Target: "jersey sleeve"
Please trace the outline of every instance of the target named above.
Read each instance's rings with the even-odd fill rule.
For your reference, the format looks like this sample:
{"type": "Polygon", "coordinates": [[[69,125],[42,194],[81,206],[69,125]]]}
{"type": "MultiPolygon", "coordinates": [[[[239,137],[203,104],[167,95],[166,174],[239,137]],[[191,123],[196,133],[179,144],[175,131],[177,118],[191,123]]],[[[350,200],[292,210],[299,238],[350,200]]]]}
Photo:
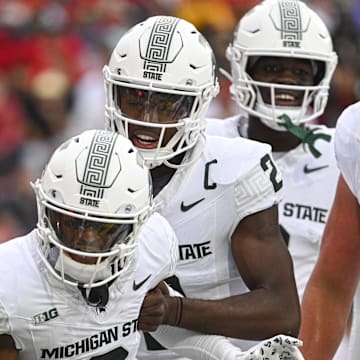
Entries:
{"type": "Polygon", "coordinates": [[[10,334],[10,330],[11,331],[9,322],[8,315],[0,299],[0,334],[10,334]]]}
{"type": "Polygon", "coordinates": [[[166,278],[174,275],[176,266],[179,256],[178,241],[174,231],[166,219],[156,212],[147,222],[141,233],[141,238],[139,242],[139,253],[142,258],[142,269],[152,273],[152,285],[155,286],[162,280],[166,278]]]}
{"type": "Polygon", "coordinates": [[[154,332],[151,333],[157,341],[171,350],[182,356],[192,359],[210,360],[233,359],[241,358],[242,353],[240,348],[236,347],[225,337],[214,335],[205,335],[186,329],[162,325],[154,332]]]}
{"type": "Polygon", "coordinates": [[[0,335],[7,334],[5,335],[9,335],[13,338],[15,345],[16,349],[20,349],[23,347],[21,342],[12,332],[12,331],[8,315],[3,304],[2,303],[0,298],[0,335]]]}
{"type": "Polygon", "coordinates": [[[359,120],[360,114],[360,102],[345,109],[338,119],[336,127],[335,138],[335,153],[338,166],[340,171],[353,194],[360,200],[360,181],[358,181],[360,174],[360,124],[359,120]]]}
{"type": "Polygon", "coordinates": [[[277,204],[281,201],[283,192],[283,182],[281,173],[270,152],[268,152],[261,157],[256,165],[236,181],[235,186],[235,197],[236,209],[240,219],[241,219],[249,215],[271,207],[277,204]]]}

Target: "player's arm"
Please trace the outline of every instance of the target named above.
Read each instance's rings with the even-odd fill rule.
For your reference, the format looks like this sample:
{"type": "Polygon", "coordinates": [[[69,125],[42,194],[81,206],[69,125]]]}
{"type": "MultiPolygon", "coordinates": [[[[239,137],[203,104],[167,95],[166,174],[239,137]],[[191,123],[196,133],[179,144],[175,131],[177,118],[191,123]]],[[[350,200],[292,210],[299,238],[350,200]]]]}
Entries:
{"type": "Polygon", "coordinates": [[[293,272],[292,263],[289,253],[281,236],[279,228],[277,205],[249,216],[242,220],[237,227],[232,238],[232,251],[239,270],[251,291],[247,293],[218,300],[206,300],[182,298],[182,316],[177,326],[209,334],[215,334],[244,339],[263,339],[280,333],[297,336],[300,323],[300,313],[299,304],[293,272]]]}
{"type": "Polygon", "coordinates": [[[192,359],[211,360],[232,360],[239,359],[243,360],[243,353],[240,348],[236,347],[225,337],[212,335],[206,335],[186,329],[171,326],[161,325],[156,331],[151,333],[154,338],[161,344],[172,351],[176,352],[180,356],[192,359]]]}
{"type": "Polygon", "coordinates": [[[279,231],[277,207],[273,207],[251,215],[242,220],[237,227],[232,237],[232,253],[240,273],[251,292],[219,300],[207,300],[183,299],[183,311],[180,326],[203,332],[245,339],[263,339],[281,333],[297,336],[300,316],[298,298],[293,274],[292,261],[279,231]]]}
{"type": "Polygon", "coordinates": [[[232,255],[238,268],[239,272],[250,290],[249,292],[218,300],[209,300],[182,298],[182,315],[180,321],[175,325],[200,332],[244,339],[261,340],[281,333],[296,336],[300,325],[300,308],[293,271],[292,260],[280,232],[278,221],[278,210],[276,204],[280,196],[282,184],[281,176],[270,154],[266,153],[261,159],[260,166],[256,165],[243,176],[238,179],[234,185],[234,203],[240,220],[231,236],[232,255]]]}
{"type": "Polygon", "coordinates": [[[152,334],[160,343],[178,354],[187,358],[206,360],[252,360],[261,359],[276,360],[280,359],[299,360],[304,360],[300,349],[302,343],[299,339],[283,335],[278,335],[262,341],[255,345],[247,351],[243,351],[238,347],[234,346],[226,337],[213,335],[204,335],[190,330],[169,326],[162,325],[152,334]]]}
{"type": "Polygon", "coordinates": [[[2,334],[0,336],[0,360],[17,360],[18,358],[18,352],[15,347],[14,341],[10,335],[2,334]]]}
{"type": "Polygon", "coordinates": [[[314,359],[319,360],[332,358],[342,338],[360,275],[360,209],[357,200],[350,190],[342,176],[340,176],[334,202],[324,232],[319,258],[305,290],[302,306],[302,323],[300,336],[304,343],[303,351],[305,358],[310,360],[314,359]]]}
{"type": "MultiPolygon", "coordinates": [[[[269,208],[246,217],[240,222],[232,237],[232,253],[240,273],[251,292],[229,299],[230,307],[234,308],[234,315],[243,324],[239,330],[241,338],[256,339],[261,339],[280,333],[297,336],[300,324],[300,306],[294,277],[292,260],[281,234],[278,219],[278,207],[275,205],[269,208]]],[[[229,326],[233,327],[232,331],[236,331],[236,321],[229,319],[229,326]]]]}
{"type": "MultiPolygon", "coordinates": [[[[211,359],[252,360],[265,357],[271,359],[288,358],[294,360],[304,360],[300,350],[302,342],[298,339],[283,335],[278,335],[257,344],[248,350],[243,352],[240,348],[233,345],[224,337],[211,335],[205,335],[189,330],[171,326],[157,326],[163,322],[163,317],[167,312],[177,317],[176,306],[171,309],[165,309],[171,302],[165,300],[183,296],[163,282],[160,282],[153,290],[148,293],[147,298],[143,305],[139,318],[138,326],[139,330],[152,331],[157,330],[151,334],[164,346],[176,352],[181,356],[185,356],[191,358],[211,359]]],[[[172,322],[177,321],[173,318],[172,322]]]]}
{"type": "Polygon", "coordinates": [[[246,353],[242,353],[240,348],[234,346],[225,338],[220,336],[204,335],[193,331],[172,326],[158,326],[163,323],[169,323],[176,324],[179,319],[181,309],[178,307],[181,295],[162,281],[153,289],[147,294],[140,312],[138,324],[138,329],[145,331],[152,331],[152,336],[160,343],[167,348],[175,352],[179,355],[189,358],[195,358],[205,360],[246,359],[242,356],[246,353]]]}

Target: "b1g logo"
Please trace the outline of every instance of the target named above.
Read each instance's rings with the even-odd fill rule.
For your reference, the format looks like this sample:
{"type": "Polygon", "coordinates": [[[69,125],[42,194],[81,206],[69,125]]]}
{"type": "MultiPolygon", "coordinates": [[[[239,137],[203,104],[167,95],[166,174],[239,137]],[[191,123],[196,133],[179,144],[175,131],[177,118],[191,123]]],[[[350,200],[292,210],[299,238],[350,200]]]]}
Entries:
{"type": "Polygon", "coordinates": [[[53,308],[49,310],[42,313],[37,314],[33,316],[33,320],[35,324],[35,325],[39,325],[41,323],[48,321],[57,317],[58,317],[58,312],[56,308],[53,308]]]}

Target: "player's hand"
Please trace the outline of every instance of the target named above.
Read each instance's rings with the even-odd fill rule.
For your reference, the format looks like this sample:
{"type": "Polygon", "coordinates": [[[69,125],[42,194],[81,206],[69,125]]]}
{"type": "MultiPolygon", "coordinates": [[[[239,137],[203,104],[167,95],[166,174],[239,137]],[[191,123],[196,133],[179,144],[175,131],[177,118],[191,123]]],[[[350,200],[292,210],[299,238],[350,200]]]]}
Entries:
{"type": "Polygon", "coordinates": [[[164,282],[160,282],[155,288],[148,292],[144,299],[140,312],[138,322],[138,330],[150,332],[156,330],[159,325],[163,324],[164,319],[167,313],[167,302],[166,298],[169,294],[166,284],[164,282]]]}
{"type": "Polygon", "coordinates": [[[299,349],[302,345],[302,341],[296,338],[284,335],[278,335],[268,339],[267,339],[254,346],[247,351],[242,355],[241,360],[305,360],[299,349]]]}

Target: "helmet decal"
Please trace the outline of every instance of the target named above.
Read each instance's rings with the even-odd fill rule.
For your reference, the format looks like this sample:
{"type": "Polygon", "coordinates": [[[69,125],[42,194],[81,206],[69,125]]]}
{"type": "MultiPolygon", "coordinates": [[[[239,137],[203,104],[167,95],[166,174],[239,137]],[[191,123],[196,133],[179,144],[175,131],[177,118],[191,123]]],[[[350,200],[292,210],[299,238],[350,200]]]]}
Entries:
{"type": "Polygon", "coordinates": [[[283,0],[279,2],[280,17],[281,25],[281,38],[283,41],[283,47],[300,47],[300,43],[299,43],[302,39],[302,21],[301,14],[299,6],[298,1],[290,0],[283,0]]]}
{"type": "MultiPolygon", "coordinates": [[[[147,46],[146,53],[144,59],[144,69],[143,78],[149,79],[162,80],[162,75],[166,70],[166,64],[173,61],[169,58],[170,45],[177,25],[179,21],[179,18],[163,16],[154,23],[147,46]]],[[[140,47],[140,53],[141,51],[141,45],[140,47]]]]}
{"type": "MultiPolygon", "coordinates": [[[[114,178],[108,179],[109,163],[113,152],[116,139],[116,134],[107,132],[103,130],[100,130],[96,132],[91,143],[83,171],[79,166],[78,161],[76,161],[77,175],[80,176],[82,175],[82,179],[77,179],[81,184],[80,194],[88,197],[102,199],[104,192],[104,188],[110,187],[112,185],[114,178]]],[[[85,200],[81,196],[80,201],[85,203],[85,200]]],[[[89,202],[93,204],[97,202],[89,202]]],[[[120,166],[118,170],[120,171],[120,166]]]]}

